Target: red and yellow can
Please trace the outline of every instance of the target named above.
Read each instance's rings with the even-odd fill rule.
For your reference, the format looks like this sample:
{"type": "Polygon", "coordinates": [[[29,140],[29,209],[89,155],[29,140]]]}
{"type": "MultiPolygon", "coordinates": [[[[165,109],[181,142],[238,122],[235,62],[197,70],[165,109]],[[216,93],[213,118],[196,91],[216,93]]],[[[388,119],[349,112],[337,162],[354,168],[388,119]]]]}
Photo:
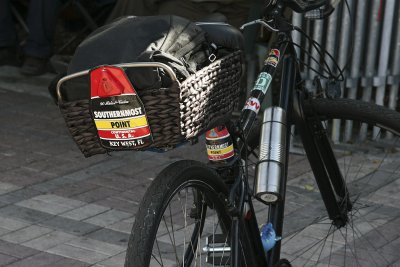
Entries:
{"type": "Polygon", "coordinates": [[[228,162],[234,159],[234,149],[233,142],[228,130],[225,126],[219,126],[207,131],[206,136],[206,143],[208,158],[210,162],[217,163],[223,163],[228,162]]]}

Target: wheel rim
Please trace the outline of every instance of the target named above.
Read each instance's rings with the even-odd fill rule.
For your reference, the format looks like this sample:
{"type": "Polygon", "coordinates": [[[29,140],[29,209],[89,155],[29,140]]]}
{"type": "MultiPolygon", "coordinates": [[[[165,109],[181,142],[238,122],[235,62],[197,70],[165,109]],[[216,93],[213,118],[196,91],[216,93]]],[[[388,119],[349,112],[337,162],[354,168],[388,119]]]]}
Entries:
{"type": "MultiPolygon", "coordinates": [[[[282,257],[287,258],[295,266],[387,266],[393,263],[396,259],[394,251],[398,250],[400,243],[396,241],[400,236],[397,232],[393,234],[395,224],[400,225],[400,208],[395,205],[400,203],[399,199],[390,200],[387,193],[400,187],[400,167],[394,163],[400,147],[400,141],[398,136],[393,136],[389,141],[385,130],[375,131],[370,126],[367,138],[360,139],[358,133],[354,132],[354,139],[344,144],[334,146],[339,165],[348,188],[353,208],[348,213],[349,220],[345,226],[341,228],[334,226],[327,216],[312,216],[318,214],[326,214],[325,208],[318,197],[319,193],[312,173],[307,173],[288,182],[287,200],[289,204],[300,199],[306,200],[303,207],[299,206],[298,211],[293,212],[289,211],[285,217],[284,236],[282,243],[282,257]]],[[[331,122],[325,123],[328,133],[331,133],[331,122]]],[[[361,124],[354,122],[354,129],[361,129],[361,124]]]]}
{"type": "MultiPolygon", "coordinates": [[[[214,237],[221,234],[228,237],[226,229],[229,223],[226,215],[223,210],[224,205],[217,192],[205,184],[200,181],[188,181],[180,186],[168,199],[159,220],[159,226],[155,235],[153,248],[150,257],[150,262],[149,266],[209,266],[223,266],[222,261],[216,258],[207,263],[207,258],[211,255],[205,252],[207,237],[214,237]],[[222,215],[225,219],[220,219],[222,215]]],[[[225,256],[223,252],[217,255],[225,256]]],[[[215,252],[212,255],[217,256],[215,252]]]]}

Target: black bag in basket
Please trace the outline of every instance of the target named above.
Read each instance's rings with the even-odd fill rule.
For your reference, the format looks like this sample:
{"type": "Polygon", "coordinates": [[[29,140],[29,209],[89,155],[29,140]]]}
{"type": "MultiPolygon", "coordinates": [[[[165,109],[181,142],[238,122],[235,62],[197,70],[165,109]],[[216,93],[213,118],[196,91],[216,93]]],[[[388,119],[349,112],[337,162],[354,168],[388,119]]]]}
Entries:
{"type": "MultiPolygon", "coordinates": [[[[208,59],[209,55],[209,46],[203,30],[195,24],[181,17],[169,15],[163,15],[161,16],[135,17],[133,16],[123,17],[113,22],[98,29],[80,44],[76,51],[68,68],[68,74],[74,73],[101,65],[109,64],[108,65],[131,62],[157,62],[164,63],[173,68],[179,80],[182,81],[209,63],[208,59]]],[[[143,90],[150,88],[168,87],[169,77],[160,69],[141,68],[132,70],[127,73],[134,87],[143,90]]]]}

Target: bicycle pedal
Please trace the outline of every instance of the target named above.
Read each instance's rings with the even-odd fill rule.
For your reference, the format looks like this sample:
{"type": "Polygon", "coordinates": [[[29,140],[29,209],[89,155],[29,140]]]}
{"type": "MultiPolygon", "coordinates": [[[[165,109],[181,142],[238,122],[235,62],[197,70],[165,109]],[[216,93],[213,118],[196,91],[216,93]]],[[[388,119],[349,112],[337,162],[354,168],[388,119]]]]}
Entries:
{"type": "Polygon", "coordinates": [[[206,238],[206,245],[203,249],[203,251],[207,253],[206,262],[217,266],[229,266],[230,264],[230,253],[231,249],[227,243],[227,238],[225,235],[221,234],[213,234],[215,235],[211,235],[206,238]]]}

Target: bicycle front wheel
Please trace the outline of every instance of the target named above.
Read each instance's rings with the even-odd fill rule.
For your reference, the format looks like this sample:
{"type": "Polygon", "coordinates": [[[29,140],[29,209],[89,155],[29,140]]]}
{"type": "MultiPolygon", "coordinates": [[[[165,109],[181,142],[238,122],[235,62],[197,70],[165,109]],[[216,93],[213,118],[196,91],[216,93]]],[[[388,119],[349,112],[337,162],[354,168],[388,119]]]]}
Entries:
{"type": "Polygon", "coordinates": [[[199,162],[184,160],[172,164],[162,171],[155,179],[144,196],[139,208],[128,245],[125,266],[139,266],[143,267],[150,266],[162,266],[166,267],[179,266],[223,266],[229,261],[228,240],[231,221],[225,208],[225,200],[228,193],[227,188],[217,173],[199,162]],[[218,249],[212,250],[213,246],[218,249]]]}
{"type": "Polygon", "coordinates": [[[331,142],[339,167],[348,189],[346,201],[350,201],[351,205],[342,205],[349,208],[347,223],[343,226],[336,226],[328,218],[315,181],[312,172],[308,171],[298,176],[289,177],[287,189],[287,205],[295,204],[297,209],[290,209],[285,216],[284,235],[282,242],[282,258],[286,258],[295,266],[391,266],[395,263],[399,264],[398,250],[400,252],[400,201],[399,197],[400,187],[399,137],[400,129],[400,114],[395,111],[370,103],[347,99],[310,99],[305,102],[305,110],[313,110],[313,116],[318,116],[323,124],[328,136],[333,137],[331,142]]]}

